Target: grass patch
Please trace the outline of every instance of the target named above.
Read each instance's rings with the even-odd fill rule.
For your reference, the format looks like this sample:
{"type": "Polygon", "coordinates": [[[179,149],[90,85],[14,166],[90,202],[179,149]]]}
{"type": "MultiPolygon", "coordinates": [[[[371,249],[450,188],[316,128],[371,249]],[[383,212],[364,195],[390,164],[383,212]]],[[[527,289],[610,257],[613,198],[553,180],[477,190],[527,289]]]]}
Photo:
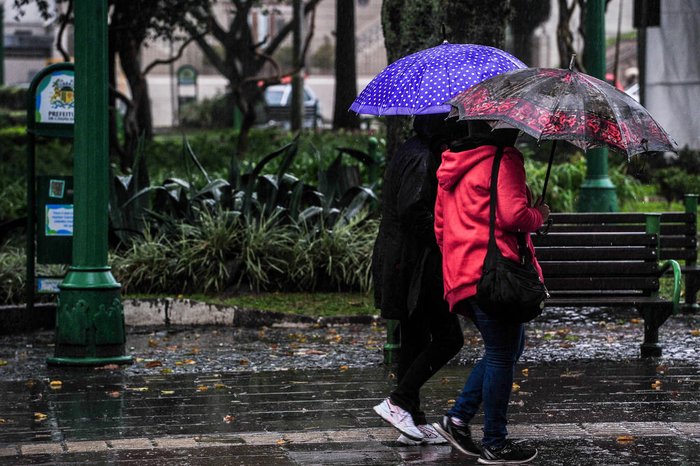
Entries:
{"type": "MultiPolygon", "coordinates": [[[[363,293],[265,293],[247,294],[225,297],[197,294],[185,296],[181,295],[177,296],[178,299],[189,299],[210,304],[230,306],[287,313],[307,316],[320,317],[368,315],[375,315],[380,312],[374,308],[372,295],[363,293]]],[[[170,297],[173,295],[153,295],[131,294],[124,297],[135,299],[152,299],[170,297]]]]}

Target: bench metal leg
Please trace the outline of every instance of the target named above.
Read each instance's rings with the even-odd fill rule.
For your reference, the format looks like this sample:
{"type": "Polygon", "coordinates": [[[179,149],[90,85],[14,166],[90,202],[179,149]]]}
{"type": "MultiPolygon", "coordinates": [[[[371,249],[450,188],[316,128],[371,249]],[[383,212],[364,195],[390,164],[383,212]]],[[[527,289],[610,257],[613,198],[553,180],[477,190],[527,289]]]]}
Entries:
{"type": "Polygon", "coordinates": [[[662,349],[658,342],[659,328],[667,319],[672,313],[672,309],[652,308],[639,308],[640,314],[644,320],[644,340],[641,346],[641,357],[659,357],[662,353],[662,349]]]}

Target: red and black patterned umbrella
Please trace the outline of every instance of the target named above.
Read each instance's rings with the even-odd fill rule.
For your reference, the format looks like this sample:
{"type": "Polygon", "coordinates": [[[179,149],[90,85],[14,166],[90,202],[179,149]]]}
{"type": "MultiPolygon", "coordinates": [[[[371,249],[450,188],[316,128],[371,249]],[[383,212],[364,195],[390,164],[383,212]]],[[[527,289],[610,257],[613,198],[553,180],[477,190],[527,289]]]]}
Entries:
{"type": "Polygon", "coordinates": [[[507,72],[488,79],[459,94],[448,102],[458,110],[460,119],[498,120],[502,125],[517,128],[539,140],[566,140],[585,150],[606,146],[629,156],[652,151],[675,151],[673,141],[660,125],[651,117],[646,109],[631,97],[605,82],[580,72],[562,69],[538,68],[527,68],[507,72]]]}
{"type": "Polygon", "coordinates": [[[583,73],[571,69],[527,68],[502,73],[486,80],[457,95],[448,102],[453,106],[453,114],[459,113],[459,119],[488,120],[497,120],[496,127],[515,127],[539,140],[555,140],[551,152],[542,195],[544,200],[554,152],[557,140],[566,140],[585,150],[596,147],[609,147],[630,157],[637,154],[659,151],[675,151],[675,144],[663,128],[653,119],[645,108],[628,95],[605,82],[583,73]]]}

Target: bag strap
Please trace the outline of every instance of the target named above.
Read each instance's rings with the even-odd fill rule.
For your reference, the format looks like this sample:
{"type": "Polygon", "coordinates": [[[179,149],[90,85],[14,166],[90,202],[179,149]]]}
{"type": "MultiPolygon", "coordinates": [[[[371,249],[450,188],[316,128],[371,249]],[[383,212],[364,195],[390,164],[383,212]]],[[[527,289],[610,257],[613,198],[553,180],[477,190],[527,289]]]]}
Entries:
{"type": "MultiPolygon", "coordinates": [[[[498,249],[495,237],[495,228],[497,205],[497,194],[498,174],[503,153],[504,147],[499,145],[496,152],[493,163],[491,176],[490,199],[489,236],[488,251],[494,251],[498,249]]],[[[530,250],[527,246],[525,240],[525,233],[516,233],[518,244],[519,256],[521,264],[525,264],[526,260],[532,261],[530,250]]]]}

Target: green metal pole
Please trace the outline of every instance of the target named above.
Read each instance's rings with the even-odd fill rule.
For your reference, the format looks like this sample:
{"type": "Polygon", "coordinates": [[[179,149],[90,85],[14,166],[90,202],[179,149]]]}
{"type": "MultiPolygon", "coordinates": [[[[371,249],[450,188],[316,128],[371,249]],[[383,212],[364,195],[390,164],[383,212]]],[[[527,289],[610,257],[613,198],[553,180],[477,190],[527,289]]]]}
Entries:
{"type": "MultiPolygon", "coordinates": [[[[587,163],[587,174],[581,188],[578,210],[584,212],[613,212],[618,210],[615,188],[608,176],[608,149],[599,148],[590,150],[586,153],[587,163]]],[[[586,38],[584,60],[587,73],[601,80],[605,80],[605,0],[589,0],[586,4],[586,22],[585,26],[586,38]]]]}
{"type": "Polygon", "coordinates": [[[108,77],[107,0],[75,0],[75,82],[74,205],[73,263],[60,289],[57,308],[55,357],[47,359],[49,365],[79,365],[83,366],[132,363],[132,357],[124,355],[125,337],[123,308],[120,297],[121,286],[114,278],[108,265],[108,192],[109,186],[108,163],[108,77]]]}

